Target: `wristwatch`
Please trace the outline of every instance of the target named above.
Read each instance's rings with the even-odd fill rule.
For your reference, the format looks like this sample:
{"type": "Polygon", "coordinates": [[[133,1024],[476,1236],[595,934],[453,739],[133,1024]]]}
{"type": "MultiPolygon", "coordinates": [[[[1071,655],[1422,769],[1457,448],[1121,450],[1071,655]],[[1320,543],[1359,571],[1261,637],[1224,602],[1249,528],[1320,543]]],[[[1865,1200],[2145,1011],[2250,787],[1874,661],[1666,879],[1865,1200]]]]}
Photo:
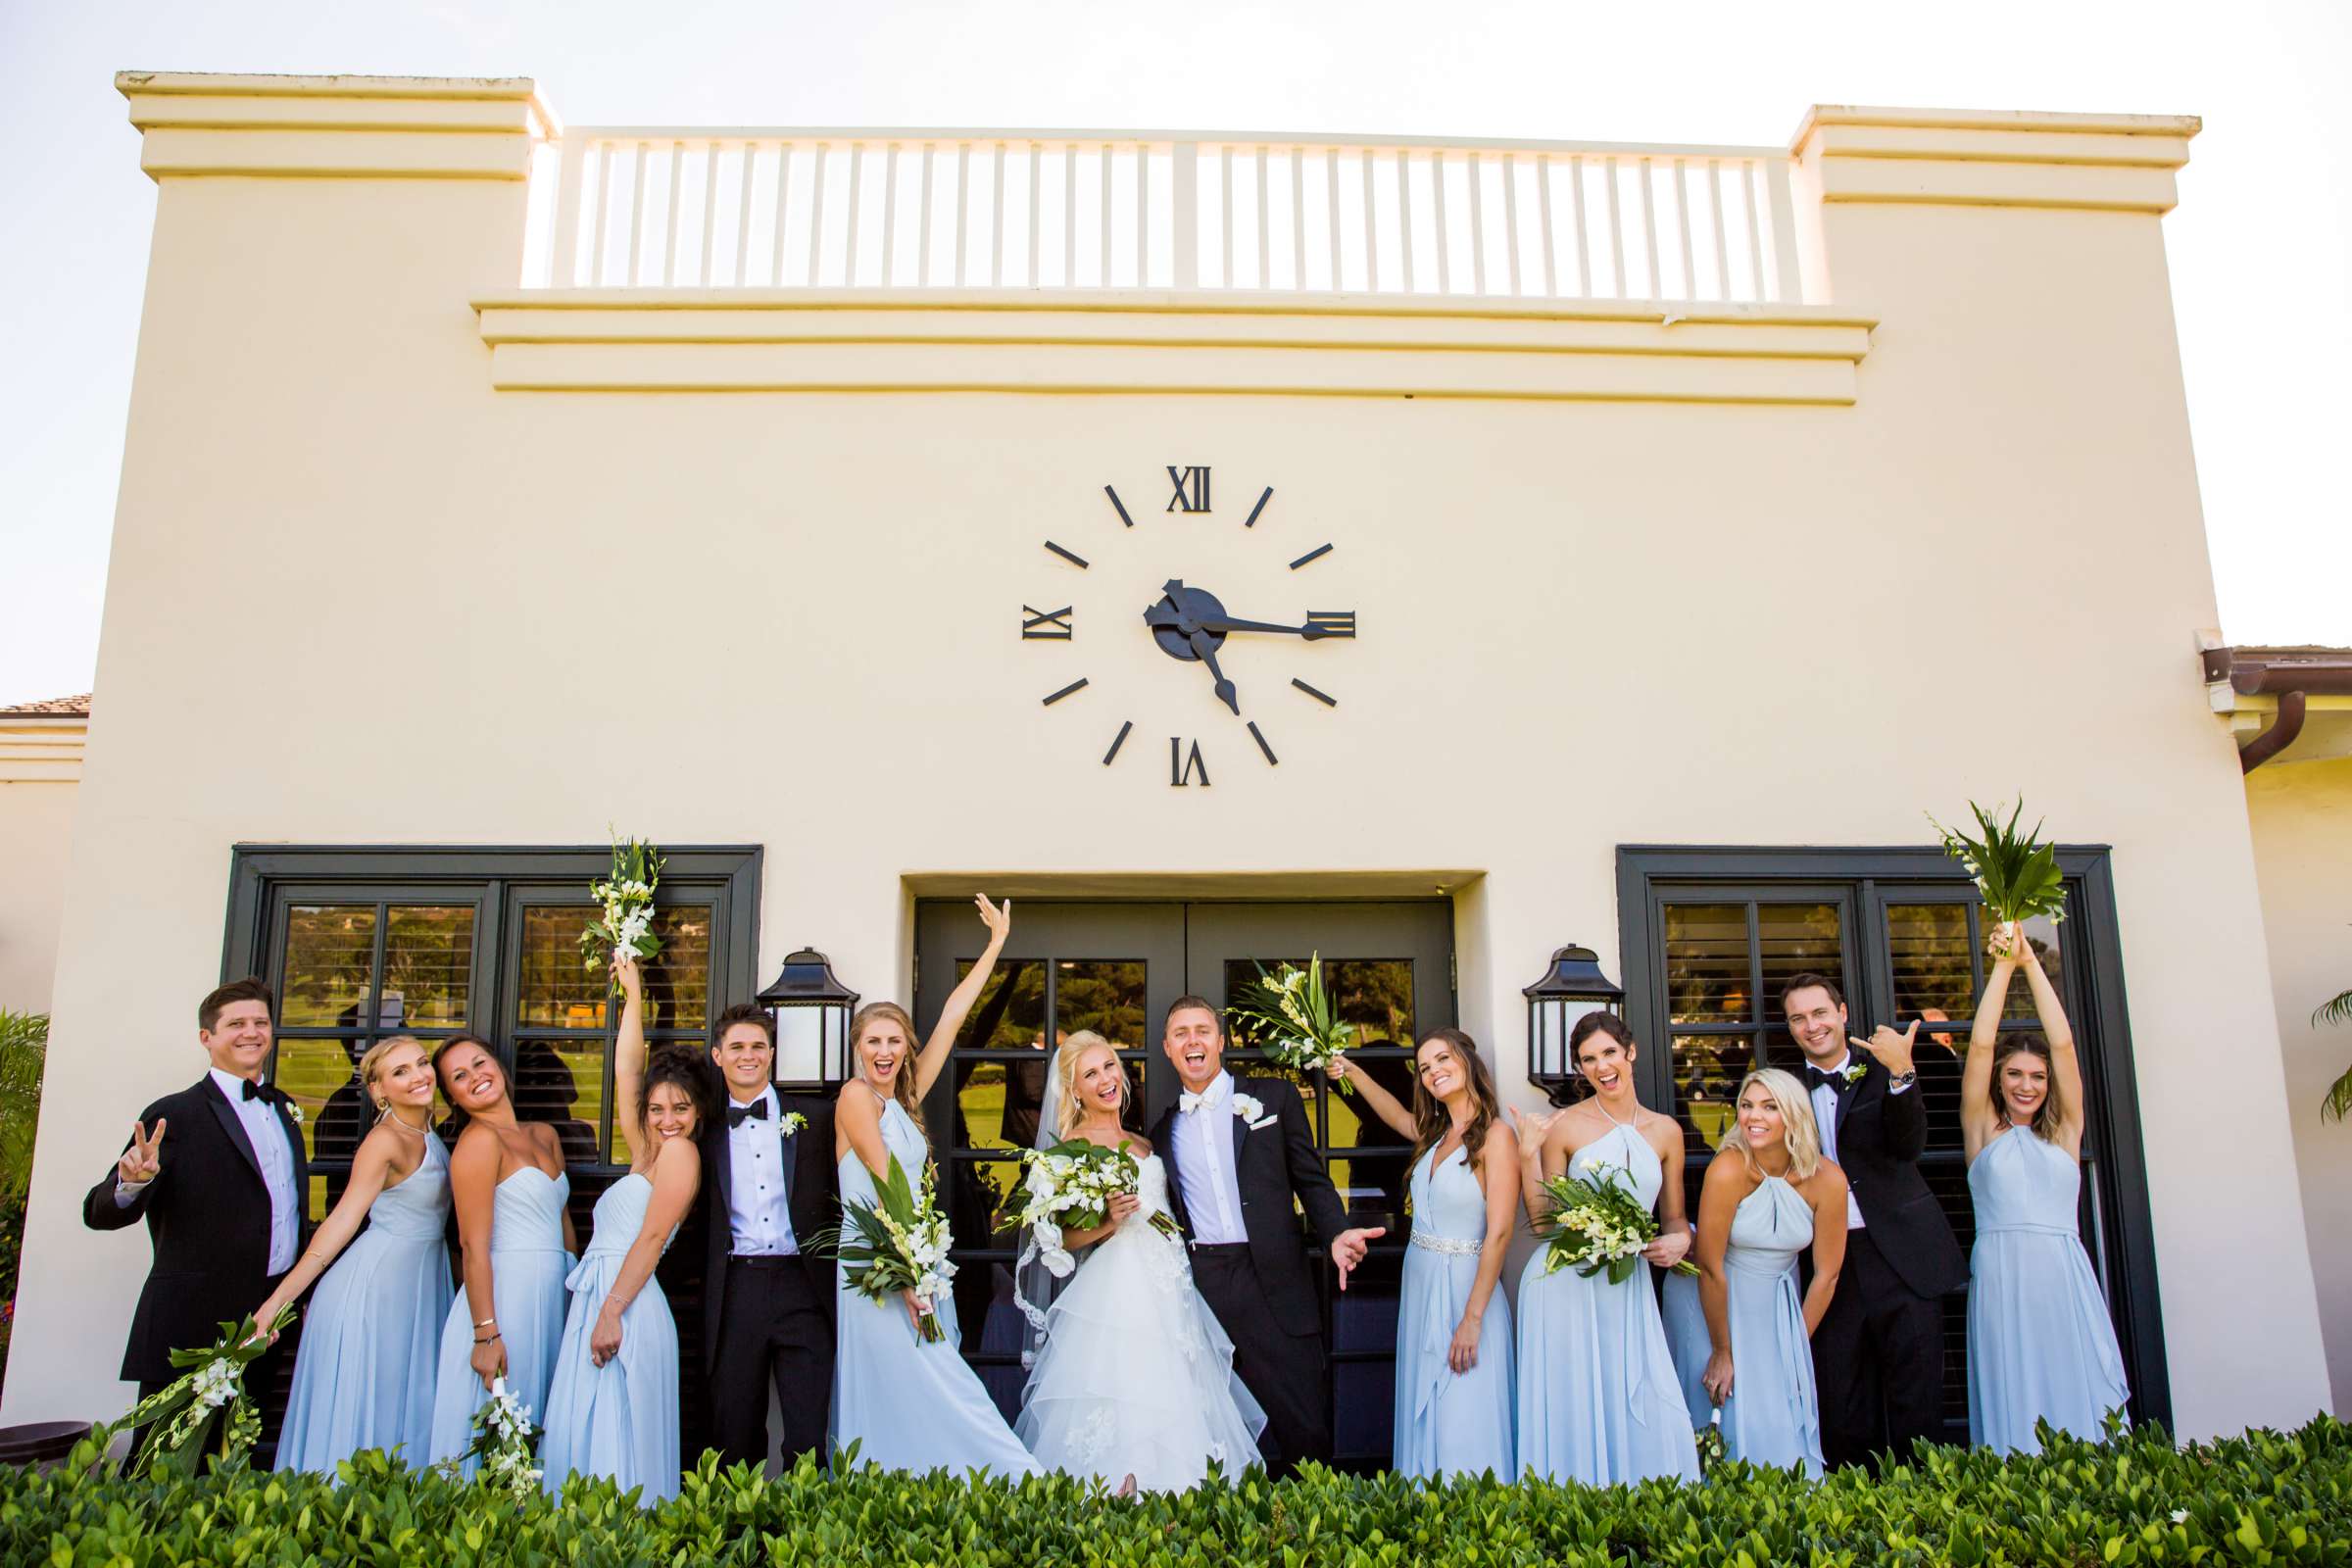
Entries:
{"type": "Polygon", "coordinates": [[[1890,1083],[1892,1088],[1898,1090],[1907,1089],[1917,1082],[1917,1075],[1916,1069],[1890,1076],[1890,1083]]]}

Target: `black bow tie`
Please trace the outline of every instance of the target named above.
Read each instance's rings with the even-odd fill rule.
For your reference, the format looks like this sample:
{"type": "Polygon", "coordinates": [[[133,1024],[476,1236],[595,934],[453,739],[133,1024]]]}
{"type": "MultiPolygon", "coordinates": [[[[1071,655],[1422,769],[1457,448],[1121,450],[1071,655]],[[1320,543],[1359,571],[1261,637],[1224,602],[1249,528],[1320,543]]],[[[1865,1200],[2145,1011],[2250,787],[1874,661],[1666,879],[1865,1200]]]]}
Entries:
{"type": "Polygon", "coordinates": [[[253,1080],[244,1080],[241,1089],[241,1100],[247,1102],[258,1100],[274,1104],[286,1099],[283,1092],[270,1085],[253,1080]]]}
{"type": "Polygon", "coordinates": [[[748,1118],[767,1121],[770,1116],[770,1102],[764,1098],[747,1105],[731,1105],[726,1112],[730,1129],[738,1127],[748,1118]]]}
{"type": "Polygon", "coordinates": [[[1830,1088],[1834,1093],[1841,1095],[1851,1086],[1845,1074],[1848,1069],[1842,1068],[1833,1072],[1807,1064],[1805,1071],[1808,1091],[1824,1087],[1830,1088]]]}

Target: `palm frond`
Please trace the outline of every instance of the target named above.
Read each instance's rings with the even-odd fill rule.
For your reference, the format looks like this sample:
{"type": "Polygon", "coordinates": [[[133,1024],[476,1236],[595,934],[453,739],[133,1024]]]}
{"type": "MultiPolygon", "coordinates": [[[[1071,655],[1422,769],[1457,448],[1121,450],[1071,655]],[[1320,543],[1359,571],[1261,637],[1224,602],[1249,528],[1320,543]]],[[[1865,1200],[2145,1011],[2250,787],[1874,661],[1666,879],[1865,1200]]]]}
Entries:
{"type": "Polygon", "coordinates": [[[2312,1021],[2315,1026],[2352,1024],[2352,989],[2340,993],[2313,1012],[2312,1021]]]}
{"type": "Polygon", "coordinates": [[[2352,1068],[2348,1068],[2331,1086],[2323,1103],[2322,1112],[2323,1120],[2342,1121],[2352,1114],[2352,1068]]]}
{"type": "Polygon", "coordinates": [[[22,1198],[28,1185],[49,1029],[49,1015],[0,1010],[0,1199],[22,1198]]]}

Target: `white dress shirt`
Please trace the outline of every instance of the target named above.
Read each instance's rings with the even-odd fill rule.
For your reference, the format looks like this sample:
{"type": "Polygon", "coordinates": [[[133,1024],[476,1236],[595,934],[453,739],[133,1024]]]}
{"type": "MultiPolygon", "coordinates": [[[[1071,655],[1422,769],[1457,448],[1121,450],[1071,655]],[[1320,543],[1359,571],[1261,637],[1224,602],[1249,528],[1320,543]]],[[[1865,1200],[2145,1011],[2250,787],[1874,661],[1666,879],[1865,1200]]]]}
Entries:
{"type": "Polygon", "coordinates": [[[1233,1079],[1222,1070],[1203,1092],[1193,1109],[1179,1112],[1173,1134],[1178,1147],[1178,1182],[1197,1245],[1214,1246],[1247,1243],[1248,1237],[1239,1199],[1233,1140],[1233,1079]]]}
{"type": "Polygon", "coordinates": [[[766,1119],[749,1115],[728,1130],[729,1184],[729,1216],[733,1255],[795,1255],[799,1250],[790,1216],[780,1104],[772,1087],[747,1105],[766,1104],[766,1119]]]}
{"type": "Polygon", "coordinates": [[[270,1242],[267,1272],[273,1276],[286,1272],[295,1262],[301,1200],[295,1187],[292,1152],[283,1122],[270,1101],[244,1098],[245,1080],[215,1067],[209,1073],[240,1119],[257,1158],[270,1199],[270,1242]]]}
{"type": "MultiPolygon", "coordinates": [[[[1815,1114],[1824,1157],[1833,1162],[1838,1159],[1837,1133],[1837,1110],[1839,1094],[1825,1084],[1811,1089],[1809,1096],[1815,1114]]],[[[1848,1207],[1848,1230],[1866,1228],[1858,1200],[1851,1188],[1849,1177],[1848,1207]]],[[[1852,1058],[1849,1049],[1838,1061],[1823,1068],[1826,1073],[1843,1072],[1852,1058]]],[[[1911,1085],[1889,1085],[1889,1094],[1903,1094],[1911,1085]]],[[[1850,1085],[1845,1093],[1852,1093],[1855,1086],[1850,1085]]]]}

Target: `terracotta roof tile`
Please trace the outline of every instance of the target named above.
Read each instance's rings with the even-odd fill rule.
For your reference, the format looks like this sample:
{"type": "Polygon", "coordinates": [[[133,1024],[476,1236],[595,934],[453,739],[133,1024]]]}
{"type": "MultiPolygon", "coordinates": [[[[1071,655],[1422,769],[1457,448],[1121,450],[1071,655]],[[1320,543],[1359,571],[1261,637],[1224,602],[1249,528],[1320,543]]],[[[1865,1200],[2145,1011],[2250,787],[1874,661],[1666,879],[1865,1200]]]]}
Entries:
{"type": "Polygon", "coordinates": [[[0,716],[72,716],[88,717],[90,712],[91,694],[84,694],[7,707],[0,707],[0,716]]]}

